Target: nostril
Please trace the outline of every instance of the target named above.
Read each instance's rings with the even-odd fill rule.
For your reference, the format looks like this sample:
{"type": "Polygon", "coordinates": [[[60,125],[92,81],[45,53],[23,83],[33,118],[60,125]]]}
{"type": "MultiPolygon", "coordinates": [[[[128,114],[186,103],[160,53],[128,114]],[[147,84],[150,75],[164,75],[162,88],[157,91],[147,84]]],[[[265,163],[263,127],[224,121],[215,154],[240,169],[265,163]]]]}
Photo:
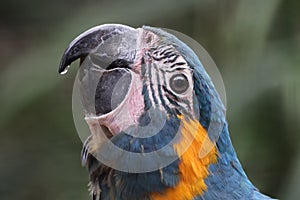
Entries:
{"type": "Polygon", "coordinates": [[[102,114],[106,114],[112,111],[120,105],[124,100],[129,90],[131,82],[131,75],[129,71],[124,69],[113,69],[115,70],[106,71],[103,73],[97,85],[95,97],[95,107],[96,115],[102,114]]]}

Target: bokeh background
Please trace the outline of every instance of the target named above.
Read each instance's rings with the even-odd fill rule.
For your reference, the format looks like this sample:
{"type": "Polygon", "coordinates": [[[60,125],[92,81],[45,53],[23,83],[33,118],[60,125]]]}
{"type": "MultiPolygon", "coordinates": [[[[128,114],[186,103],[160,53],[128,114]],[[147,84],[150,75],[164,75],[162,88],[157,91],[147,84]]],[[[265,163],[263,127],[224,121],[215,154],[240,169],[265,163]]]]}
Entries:
{"type": "Polygon", "coordinates": [[[227,94],[227,116],[233,142],[240,159],[249,177],[258,188],[265,193],[281,199],[300,199],[300,83],[300,11],[300,0],[230,0],[226,1],[208,0],[204,1],[194,0],[177,1],[173,0],[154,1],[138,0],[117,1],[101,0],[80,1],[76,0],[37,0],[25,1],[13,0],[7,1],[1,0],[0,13],[0,163],[0,200],[33,200],[37,199],[52,200],[76,200],[89,199],[87,188],[88,180],[86,170],[80,166],[81,142],[74,127],[71,105],[72,87],[76,71],[75,67],[65,76],[58,75],[57,70],[61,56],[70,41],[80,33],[93,26],[105,23],[121,23],[136,27],[146,24],[152,26],[169,28],[185,33],[199,42],[210,54],[216,63],[223,77],[227,94]]]}

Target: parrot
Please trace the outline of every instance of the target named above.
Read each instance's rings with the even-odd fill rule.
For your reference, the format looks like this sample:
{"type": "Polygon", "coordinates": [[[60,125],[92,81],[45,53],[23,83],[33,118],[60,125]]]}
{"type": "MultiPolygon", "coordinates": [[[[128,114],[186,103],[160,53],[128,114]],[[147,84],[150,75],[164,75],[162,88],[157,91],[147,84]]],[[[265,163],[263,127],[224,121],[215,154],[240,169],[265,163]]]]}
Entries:
{"type": "Polygon", "coordinates": [[[203,64],[193,50],[174,35],[163,29],[147,26],[136,28],[119,24],[103,24],[92,28],[82,33],[71,42],[62,55],[58,71],[62,74],[66,73],[71,64],[79,59],[81,74],[78,78],[81,80],[82,104],[85,111],[85,118],[91,133],[84,143],[81,155],[82,164],[87,167],[89,175],[89,188],[92,200],[161,200],[165,199],[178,200],[242,200],[257,200],[272,199],[258,190],[248,178],[236,154],[230,138],[228,125],[225,115],[225,107],[210,77],[204,68],[203,64]],[[103,131],[105,138],[99,136],[103,131]]]}

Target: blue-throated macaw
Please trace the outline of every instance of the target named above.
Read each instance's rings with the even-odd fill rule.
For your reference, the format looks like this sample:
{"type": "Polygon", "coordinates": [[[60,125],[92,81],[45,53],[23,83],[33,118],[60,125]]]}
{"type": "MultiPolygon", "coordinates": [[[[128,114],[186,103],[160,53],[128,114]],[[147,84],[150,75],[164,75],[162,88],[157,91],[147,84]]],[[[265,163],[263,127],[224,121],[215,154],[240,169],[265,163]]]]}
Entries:
{"type": "MultiPolygon", "coordinates": [[[[80,59],[82,64],[86,62],[85,74],[82,79],[98,78],[94,92],[88,93],[86,89],[83,90],[83,105],[86,111],[86,119],[92,113],[97,122],[104,131],[109,141],[124,151],[142,155],[143,159],[149,152],[157,152],[162,156],[159,162],[149,159],[139,163],[132,162],[129,157],[113,157],[111,162],[117,162],[122,169],[130,166],[146,168],[154,163],[159,167],[143,171],[139,168],[136,172],[121,170],[99,160],[95,153],[106,145],[97,140],[98,132],[93,120],[87,120],[92,134],[85,143],[82,153],[82,163],[88,167],[90,178],[90,188],[93,200],[153,200],[170,199],[174,200],[249,199],[272,199],[260,193],[248,179],[238,159],[230,140],[228,128],[224,113],[225,109],[213,84],[195,53],[185,44],[174,36],[160,29],[146,26],[135,29],[127,26],[115,24],[108,24],[95,27],[85,32],[72,41],[64,53],[59,68],[60,73],[65,72],[73,61],[80,59]],[[150,137],[139,137],[130,133],[142,133],[147,135],[149,130],[150,137]],[[153,121],[154,126],[149,129],[141,129],[147,125],[153,121]],[[162,125],[154,134],[150,133],[162,121],[162,125]],[[116,106],[112,106],[113,94],[116,100],[116,106]],[[170,163],[163,165],[170,157],[170,163]],[[118,88],[118,92],[113,93],[114,88],[118,88]],[[122,78],[121,85],[116,86],[122,78]]],[[[109,157],[113,152],[105,151],[105,156],[109,157]]]]}

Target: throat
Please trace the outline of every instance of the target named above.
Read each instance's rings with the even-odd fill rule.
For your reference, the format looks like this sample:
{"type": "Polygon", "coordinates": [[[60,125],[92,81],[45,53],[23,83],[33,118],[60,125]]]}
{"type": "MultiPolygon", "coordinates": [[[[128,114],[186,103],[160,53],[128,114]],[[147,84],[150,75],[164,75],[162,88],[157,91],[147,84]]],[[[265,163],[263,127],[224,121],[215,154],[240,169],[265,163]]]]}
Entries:
{"type": "Polygon", "coordinates": [[[170,131],[177,124],[176,130],[180,130],[180,138],[173,144],[174,152],[179,157],[173,163],[159,170],[145,173],[128,173],[115,170],[102,164],[90,154],[84,157],[90,173],[90,182],[92,196],[100,196],[105,199],[111,199],[109,198],[128,200],[134,199],[145,200],[160,200],[169,199],[180,200],[209,199],[240,199],[244,198],[249,199],[260,194],[248,179],[241,166],[231,143],[228,130],[227,124],[225,123],[221,134],[216,144],[211,142],[206,131],[197,120],[187,119],[180,116],[172,121],[169,120],[160,134],[151,140],[141,141],[145,147],[148,141],[150,146],[153,146],[153,141],[160,144],[165,144],[169,142],[163,140],[170,131]]]}

